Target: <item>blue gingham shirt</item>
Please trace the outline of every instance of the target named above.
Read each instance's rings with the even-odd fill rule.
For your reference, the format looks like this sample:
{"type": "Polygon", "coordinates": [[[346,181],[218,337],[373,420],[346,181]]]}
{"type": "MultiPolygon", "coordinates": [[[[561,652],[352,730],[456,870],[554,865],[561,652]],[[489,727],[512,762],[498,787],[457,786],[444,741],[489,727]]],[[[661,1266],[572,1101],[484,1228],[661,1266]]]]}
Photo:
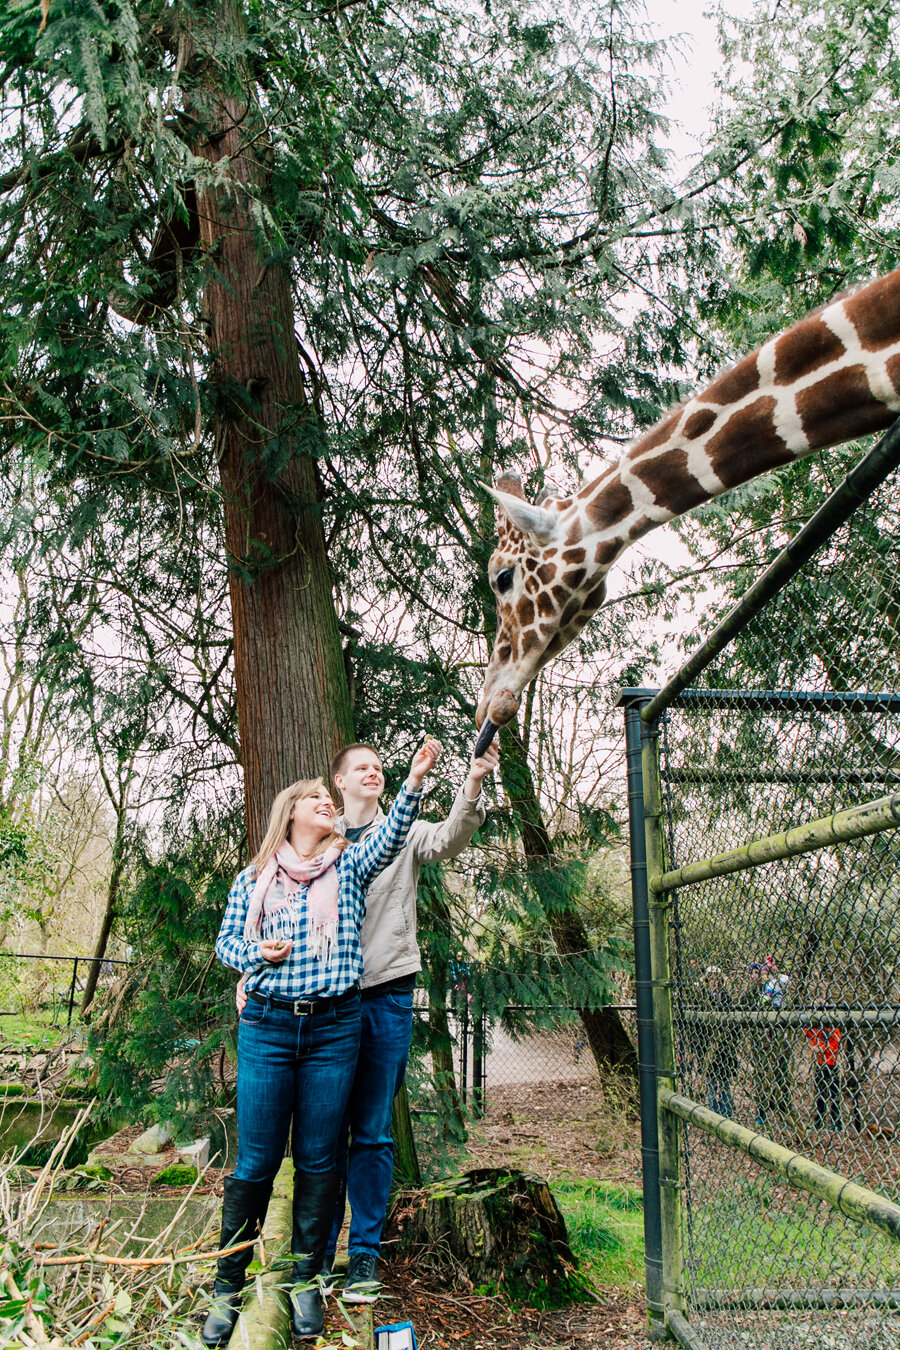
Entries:
{"type": "Polygon", "coordinates": [[[330,965],[312,955],[308,948],[307,887],[300,887],[293,901],[299,912],[291,951],[283,962],[274,965],[261,955],[260,942],[244,939],[244,927],[256,877],[255,864],[243,869],[232,887],[215,947],[219,960],[226,966],[248,975],[246,992],[256,991],[287,1000],[337,996],[359,981],[364,966],[359,936],[366,906],[366,889],[372,879],[402,851],[409,828],[418,815],[422,792],[409,790],[404,784],[384,822],[374,832],[344,850],[336,863],[339,881],[338,924],[330,965]]]}

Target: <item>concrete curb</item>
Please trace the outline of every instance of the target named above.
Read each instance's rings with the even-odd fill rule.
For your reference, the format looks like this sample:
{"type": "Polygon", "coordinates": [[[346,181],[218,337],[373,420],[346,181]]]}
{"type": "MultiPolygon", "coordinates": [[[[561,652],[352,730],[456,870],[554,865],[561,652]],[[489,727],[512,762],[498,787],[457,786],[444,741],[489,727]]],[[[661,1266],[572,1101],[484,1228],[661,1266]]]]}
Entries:
{"type": "Polygon", "coordinates": [[[285,1285],[286,1271],[271,1268],[273,1258],[290,1252],[292,1224],[293,1167],[290,1159],[285,1159],[275,1179],[263,1234],[266,1251],[267,1265],[246,1287],[243,1308],[228,1344],[228,1350],[290,1350],[291,1342],[290,1313],[285,1285]]]}

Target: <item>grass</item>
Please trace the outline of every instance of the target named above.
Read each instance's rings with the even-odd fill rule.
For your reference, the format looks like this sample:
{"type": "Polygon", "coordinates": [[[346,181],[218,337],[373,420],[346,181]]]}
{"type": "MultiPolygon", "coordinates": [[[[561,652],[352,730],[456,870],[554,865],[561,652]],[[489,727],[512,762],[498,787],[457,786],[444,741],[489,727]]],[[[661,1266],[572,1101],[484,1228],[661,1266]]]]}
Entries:
{"type": "Polygon", "coordinates": [[[900,1281],[900,1264],[896,1244],[875,1230],[833,1214],[828,1207],[799,1196],[792,1200],[779,1180],[767,1178],[739,1179],[704,1205],[699,1217],[703,1233],[719,1235],[715,1243],[706,1242],[691,1276],[695,1286],[714,1288],[799,1287],[817,1288],[873,1280],[895,1288],[900,1281]]]}
{"type": "Polygon", "coordinates": [[[581,1271],[597,1289],[631,1289],[643,1287],[644,1267],[643,1200],[639,1189],[610,1182],[568,1178],[553,1180],[552,1191],[565,1219],[571,1246],[579,1262],[581,1271]]]}
{"type": "MultiPolygon", "coordinates": [[[[54,1048],[61,1039],[72,1031],[65,1026],[66,1011],[57,1014],[58,1025],[54,1025],[52,1008],[0,1016],[0,1049],[14,1050],[48,1050],[54,1048]]],[[[77,1021],[77,1009],[73,1014],[73,1029],[77,1021]]]]}

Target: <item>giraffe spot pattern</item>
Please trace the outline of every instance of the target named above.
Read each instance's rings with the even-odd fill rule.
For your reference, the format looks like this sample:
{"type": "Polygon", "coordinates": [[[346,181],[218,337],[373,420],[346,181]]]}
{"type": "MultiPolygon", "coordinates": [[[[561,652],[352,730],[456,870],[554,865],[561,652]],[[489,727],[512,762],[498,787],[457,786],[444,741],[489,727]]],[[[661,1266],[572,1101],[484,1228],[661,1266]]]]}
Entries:
{"type": "Polygon", "coordinates": [[[705,408],[692,413],[685,422],[683,432],[686,439],[693,440],[708,430],[716,421],[717,413],[710,408],[705,408]]]}
{"type": "Polygon", "coordinates": [[[673,449],[653,458],[635,465],[632,472],[649,490],[657,502],[676,514],[680,514],[709,499],[709,493],[688,469],[688,455],[683,449],[673,449]]]}
{"type": "Polygon", "coordinates": [[[592,613],[599,608],[605,598],[606,590],[606,581],[604,577],[600,582],[589,591],[584,602],[584,610],[589,613],[592,613]]]}
{"type": "Polygon", "coordinates": [[[873,284],[879,288],[877,298],[873,300],[871,293],[873,287],[866,287],[845,298],[843,302],[843,309],[856,331],[861,347],[870,352],[897,343],[897,315],[900,310],[900,270],[873,284]]]}
{"type": "Polygon", "coordinates": [[[604,530],[624,519],[631,511],[633,507],[631,493],[621,481],[617,479],[601,490],[597,497],[587,505],[585,513],[589,522],[598,530],[604,530]]]}
{"type": "Polygon", "coordinates": [[[758,474],[789,461],[794,457],[777,430],[774,415],[777,401],[769,396],[764,396],[745,407],[734,412],[719,432],[708,441],[706,451],[712,468],[726,489],[737,485],[747,480],[746,466],[748,457],[759,466],[758,474]]]}
{"type": "Polygon", "coordinates": [[[526,627],[533,622],[535,615],[535,609],[533,601],[526,597],[522,597],[519,601],[516,607],[516,619],[520,626],[526,627]]]}
{"type": "Polygon", "coordinates": [[[775,341],[774,382],[778,385],[789,385],[805,374],[841,357],[846,351],[846,347],[839,337],[820,318],[809,318],[775,341]]]}
{"type": "Polygon", "coordinates": [[[895,355],[887,360],[885,364],[886,373],[892,384],[896,392],[900,394],[900,355],[895,355]]]}
{"type": "Polygon", "coordinates": [[[811,447],[821,448],[839,443],[857,436],[884,429],[894,421],[896,414],[872,395],[865,366],[857,365],[836,372],[814,385],[799,391],[797,397],[797,408],[811,447]]]}
{"type": "Polygon", "coordinates": [[[759,388],[760,378],[755,354],[745,358],[716,379],[708,388],[697,396],[697,401],[714,403],[724,406],[728,406],[742,399],[759,388]]]}
{"type": "Polygon", "coordinates": [[[629,457],[635,453],[648,451],[663,445],[668,441],[677,428],[681,415],[682,409],[678,408],[661,423],[638,441],[629,453],[629,457]]]}
{"type": "Polygon", "coordinates": [[[581,601],[576,598],[570,600],[563,610],[560,619],[560,624],[562,630],[577,616],[581,613],[582,609],[581,601]]]}
{"type": "MultiPolygon", "coordinates": [[[[629,540],[731,487],[811,451],[889,426],[900,404],[900,271],[825,307],[726,371],[686,406],[674,409],[629,450],[621,463],[581,489],[575,498],[554,500],[568,538],[558,548],[533,557],[531,542],[498,510],[498,532],[508,554],[521,559],[537,594],[508,622],[514,630],[536,612],[541,621],[523,633],[513,631],[511,641],[497,640],[496,655],[502,663],[527,643],[528,652],[541,648],[535,669],[570,640],[605,597],[604,573],[629,540]],[[611,532],[615,537],[592,543],[592,567],[580,543],[594,529],[611,532]],[[576,593],[582,585],[593,586],[580,602],[576,593]]],[[[521,485],[505,483],[505,489],[521,496],[521,485]]]]}

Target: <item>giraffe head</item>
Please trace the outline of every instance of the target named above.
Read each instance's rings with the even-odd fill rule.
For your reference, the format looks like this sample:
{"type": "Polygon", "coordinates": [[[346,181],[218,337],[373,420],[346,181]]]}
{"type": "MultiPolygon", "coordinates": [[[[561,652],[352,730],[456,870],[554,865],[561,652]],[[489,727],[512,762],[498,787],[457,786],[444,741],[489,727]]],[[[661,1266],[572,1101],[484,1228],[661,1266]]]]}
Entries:
{"type": "Polygon", "coordinates": [[[606,574],[621,548],[614,540],[599,543],[595,537],[586,537],[582,505],[577,498],[548,498],[535,505],[524,500],[520,479],[507,474],[488,490],[497,502],[498,545],[489,561],[489,580],[497,603],[497,632],[476,714],[478,727],[489,721],[495,728],[509,723],[517,712],[524,689],[545,664],[569,644],[604,601],[606,574]]]}

